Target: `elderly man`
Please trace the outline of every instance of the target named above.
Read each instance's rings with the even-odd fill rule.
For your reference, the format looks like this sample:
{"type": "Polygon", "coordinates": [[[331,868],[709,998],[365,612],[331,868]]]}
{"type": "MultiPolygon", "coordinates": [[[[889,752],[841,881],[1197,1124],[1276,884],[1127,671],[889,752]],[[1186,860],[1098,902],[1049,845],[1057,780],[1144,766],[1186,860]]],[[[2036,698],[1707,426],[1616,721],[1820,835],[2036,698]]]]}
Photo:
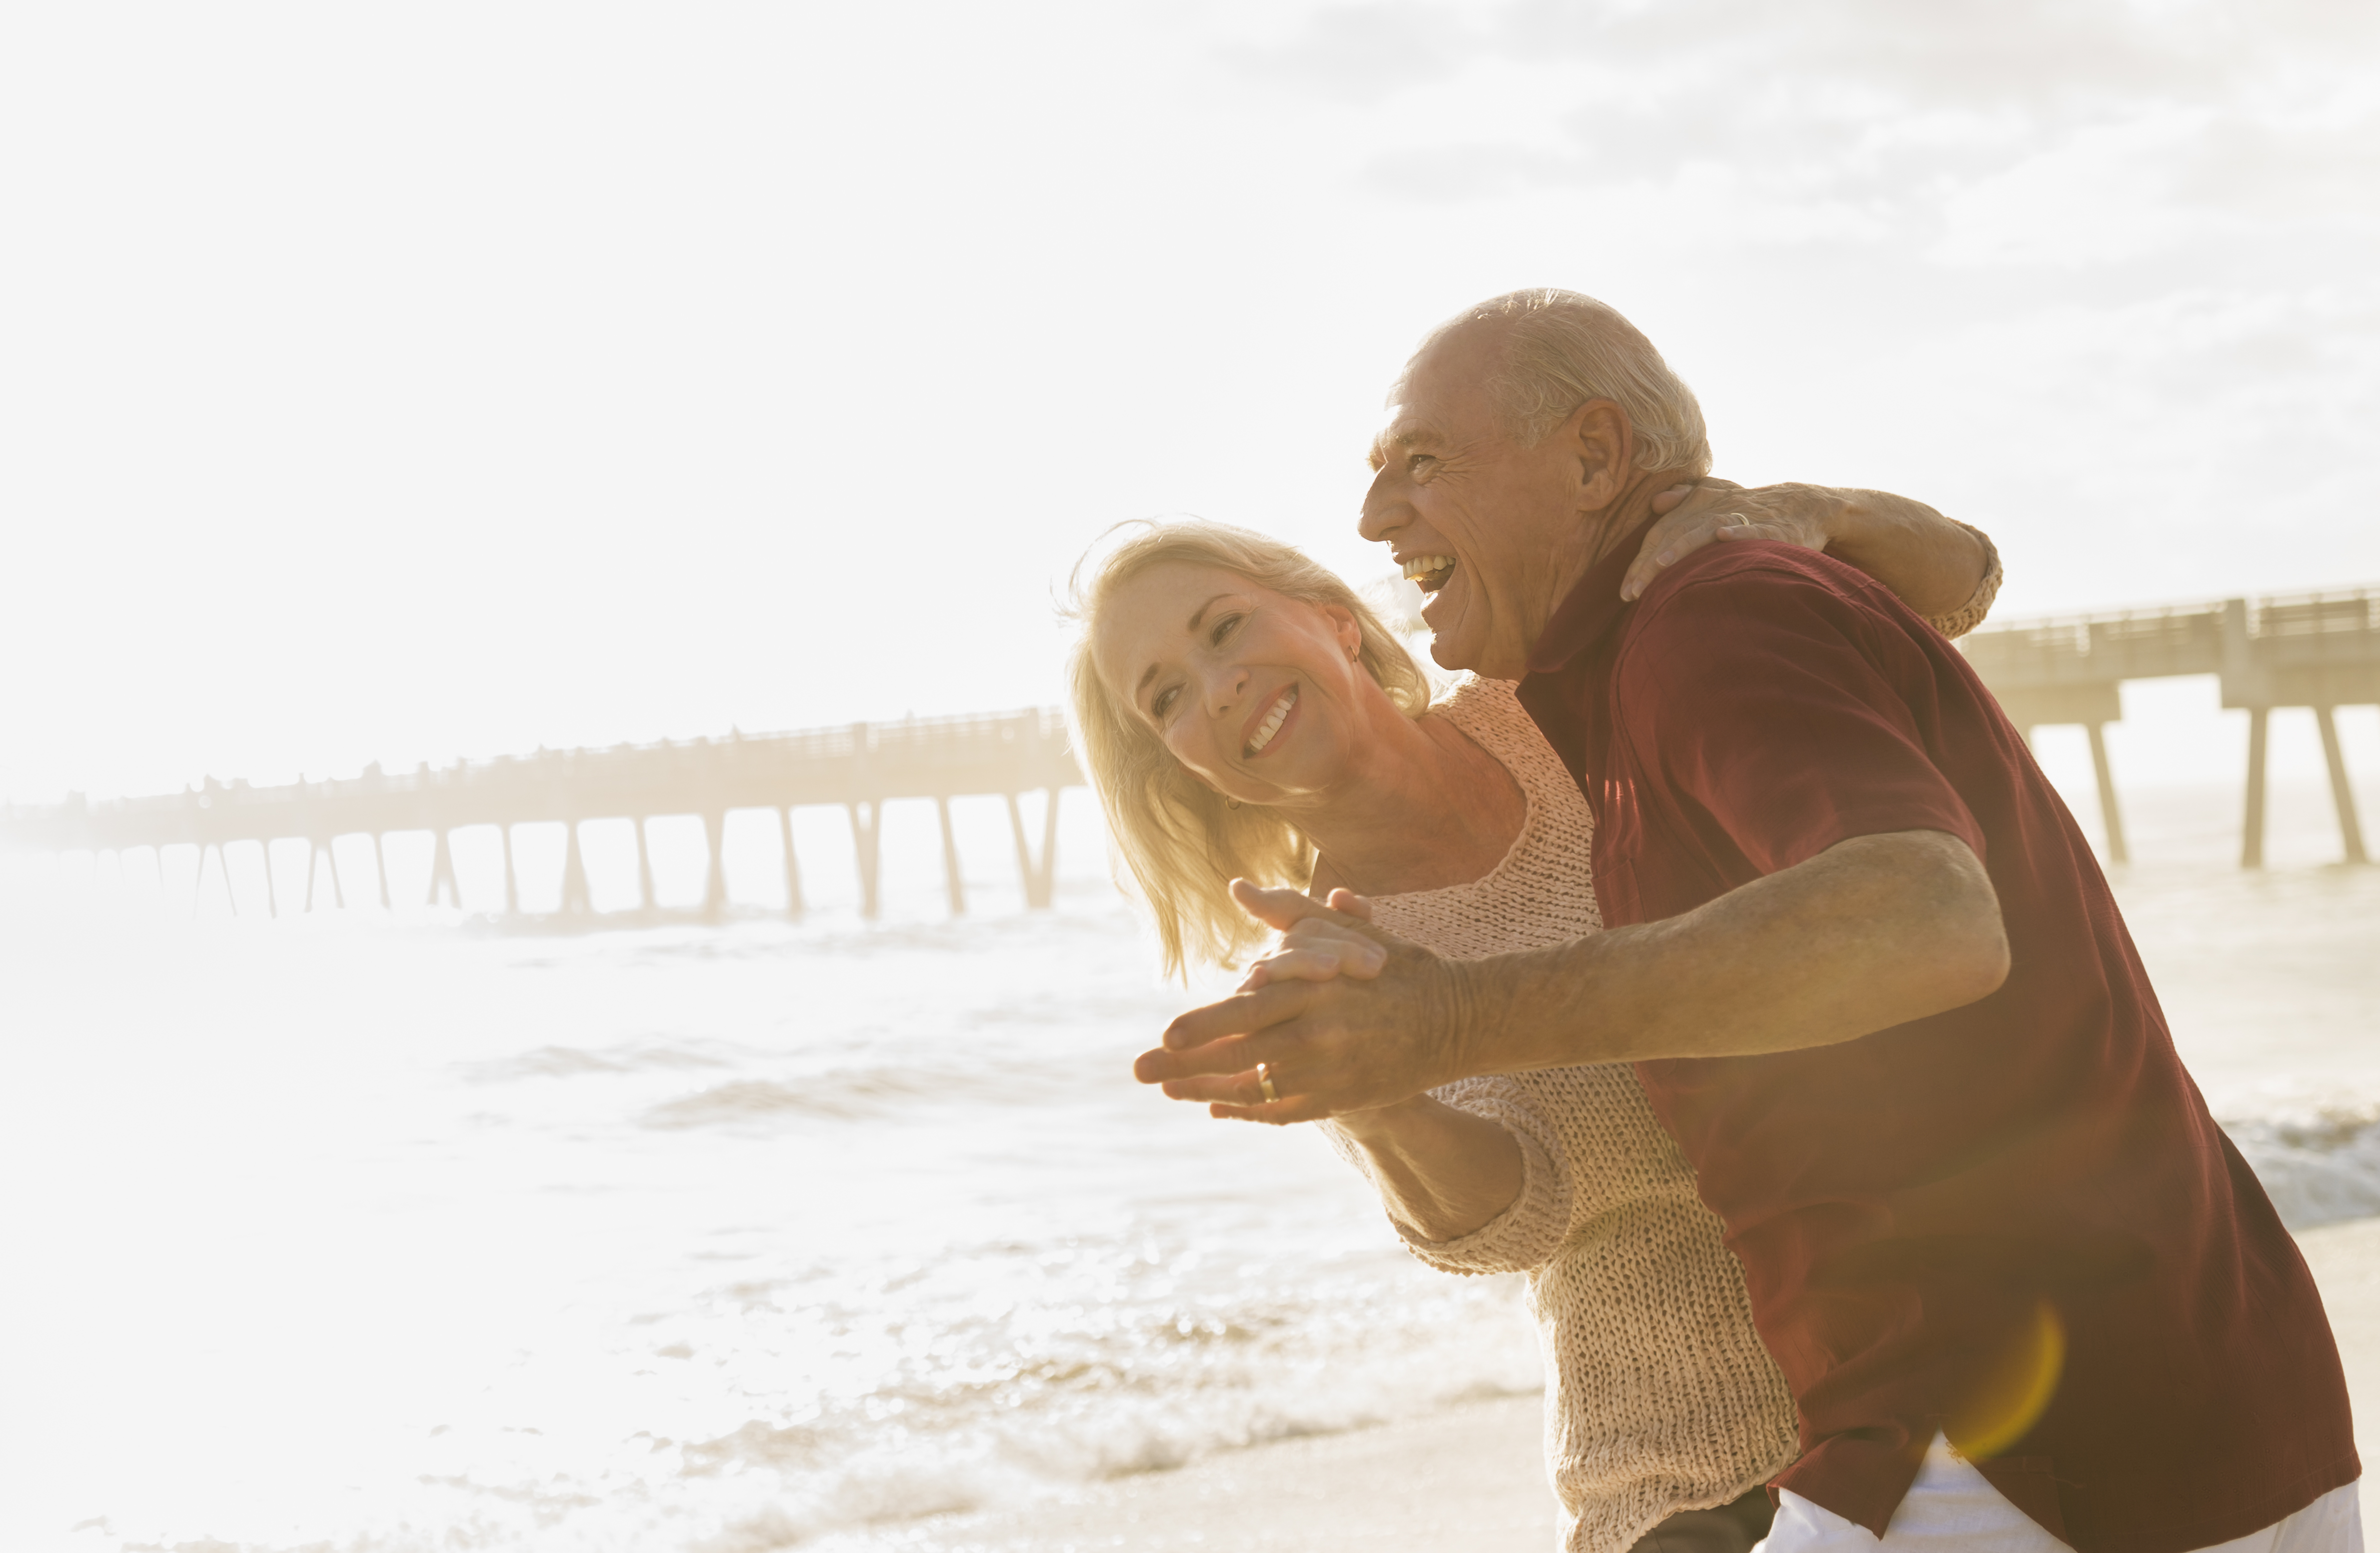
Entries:
{"type": "Polygon", "coordinates": [[[1795,1393],[1803,1453],[1779,1478],[1769,1553],[1902,1547],[2172,1553],[2212,1547],[2360,1549],[2345,1382],[2315,1289],[2289,1235],[2184,1073],[2110,892],[2072,820],[1965,661],[1893,595],[1829,557],[1763,542],[1706,547],[1621,597],[1658,493],[1709,466],[1694,400],[1642,335],[1605,306],[1572,293],[1530,291],[1483,303],[1439,330],[1408,365],[1361,526],[1421,579],[1439,663],[1510,679],[1595,808],[1594,880],[1610,931],[1549,951],[1450,963],[1370,930],[1359,899],[1244,891],[1244,904],[1287,934],[1242,994],[1178,1019],[1139,1073],[1189,1098],[1236,1074],[1219,1113],[1292,1122],[1384,1105],[1467,1075],[1631,1061],[1744,1267],[1757,1327],[1795,1393]]]}

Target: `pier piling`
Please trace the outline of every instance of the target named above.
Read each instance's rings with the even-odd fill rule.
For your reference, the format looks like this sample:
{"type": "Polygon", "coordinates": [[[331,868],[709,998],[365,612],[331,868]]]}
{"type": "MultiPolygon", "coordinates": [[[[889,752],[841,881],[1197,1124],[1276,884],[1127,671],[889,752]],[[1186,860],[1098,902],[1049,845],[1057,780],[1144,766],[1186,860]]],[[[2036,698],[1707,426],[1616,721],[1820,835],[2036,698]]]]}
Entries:
{"type": "Polygon", "coordinates": [[[728,904],[723,862],[723,832],[725,817],[723,811],[713,809],[704,811],[701,817],[705,831],[707,856],[706,887],[703,912],[706,920],[716,922],[723,917],[728,904]]]}
{"type": "Polygon", "coordinates": [[[2313,708],[2325,753],[2341,837],[2345,862],[2360,865],[2368,861],[2356,807],[2331,705],[2319,705],[2313,708]]]}
{"type": "Polygon", "coordinates": [[[1042,845],[1038,863],[1028,843],[1016,795],[1007,795],[1007,807],[1027,904],[1029,909],[1047,909],[1051,905],[1054,892],[1054,864],[1060,788],[1047,788],[1042,845]]]}
{"type": "Polygon", "coordinates": [[[788,916],[798,921],[805,914],[800,875],[791,821],[791,808],[785,806],[778,806],[777,810],[786,888],[788,916]]]}
{"type": "Polygon", "coordinates": [[[2242,868],[2261,868],[2264,865],[2266,816],[2266,783],[2269,708],[2256,707],[2249,709],[2251,715],[2242,835],[2241,862],[2242,868]]]}
{"type": "Polygon", "coordinates": [[[2129,854],[2105,738],[2105,724],[2096,722],[2086,724],[2110,862],[2118,866],[2129,863],[2129,854]]]}
{"type": "Polygon", "coordinates": [[[639,814],[635,820],[640,911],[650,915],[656,910],[656,897],[647,832],[647,817],[639,814]]]}
{"type": "Polygon", "coordinates": [[[319,864],[327,858],[335,908],[345,910],[344,894],[334,855],[326,838],[309,838],[309,863],[304,910],[310,914],[313,911],[316,878],[319,864]]]}
{"type": "Polygon", "coordinates": [[[442,827],[436,831],[431,880],[426,904],[435,908],[443,902],[459,910],[461,904],[458,885],[452,857],[449,830],[442,827]]]}
{"type": "Polygon", "coordinates": [[[847,804],[854,837],[856,861],[862,892],[861,916],[873,921],[880,914],[879,878],[881,805],[880,801],[853,801],[847,804]]]}
{"type": "Polygon", "coordinates": [[[218,872],[223,879],[228,907],[236,917],[238,913],[226,858],[219,843],[201,843],[194,884],[193,902],[193,916],[197,915],[201,903],[207,859],[211,854],[216,859],[218,872]]]}
{"type": "Polygon", "coordinates": [[[943,861],[950,909],[953,916],[964,915],[965,908],[960,860],[955,843],[949,797],[938,795],[935,799],[939,817],[943,861]]]}
{"type": "Polygon", "coordinates": [[[579,832],[579,820],[566,820],[566,850],[561,896],[561,911],[566,915],[585,915],[591,912],[591,894],[583,859],[579,832]]]}

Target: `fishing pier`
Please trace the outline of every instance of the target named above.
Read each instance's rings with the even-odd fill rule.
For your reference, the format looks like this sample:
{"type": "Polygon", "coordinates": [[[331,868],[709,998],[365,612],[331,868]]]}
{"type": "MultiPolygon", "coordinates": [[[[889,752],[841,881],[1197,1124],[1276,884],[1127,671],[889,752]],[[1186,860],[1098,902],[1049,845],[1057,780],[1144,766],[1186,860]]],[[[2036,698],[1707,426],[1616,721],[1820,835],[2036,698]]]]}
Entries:
{"type": "MultiPolygon", "coordinates": [[[[156,850],[181,844],[200,849],[197,889],[204,890],[211,858],[228,891],[224,848],[298,838],[309,843],[306,910],[326,865],[333,901],[346,904],[333,840],[359,833],[371,837],[381,905],[391,904],[383,836],[419,831],[435,836],[428,904],[460,904],[449,837],[458,828],[493,825],[502,836],[506,915],[521,911],[512,833],[516,824],[560,821],[568,829],[560,901],[565,916],[592,911],[578,828],[589,819],[634,820],[642,910],[656,910],[647,820],[686,814],[701,819],[709,855],[702,915],[717,920],[729,907],[722,849],[727,814],[747,808],[776,812],[789,913],[805,910],[791,815],[795,807],[837,806],[848,811],[864,916],[880,915],[880,824],[887,802],[929,798],[938,805],[950,909],[964,912],[965,896],[950,805],[957,796],[1004,796],[1027,906],[1046,909],[1052,895],[1060,791],[1085,783],[1056,710],[1034,708],[1008,713],[866,723],[778,734],[553,751],[390,774],[371,766],[357,778],[269,786],[213,781],[176,795],[0,808],[0,841],[60,852],[156,850]],[[1029,835],[1017,799],[1037,789],[1047,794],[1038,848],[1029,835]]],[[[265,874],[268,911],[278,915],[269,860],[265,874]]]]}
{"type": "MultiPolygon", "coordinates": [[[[391,905],[384,836],[417,831],[433,837],[427,904],[461,905],[449,837],[458,829],[492,826],[501,837],[505,914],[521,913],[513,828],[559,822],[566,829],[559,905],[564,917],[593,915],[579,830],[587,821],[633,820],[642,916],[658,912],[646,825],[657,817],[698,817],[709,853],[700,915],[716,921],[731,908],[722,850],[727,815],[746,809],[775,812],[789,914],[802,916],[805,899],[791,814],[796,807],[832,806],[847,812],[864,917],[880,915],[880,833],[886,803],[929,799],[937,805],[949,907],[961,914],[966,904],[951,806],[956,797],[1002,796],[1028,908],[1051,904],[1060,792],[1085,783],[1057,710],[1044,709],[587,749],[552,750],[393,774],[372,766],[355,778],[267,786],[210,779],[177,795],[0,807],[0,843],[93,856],[152,849],[162,883],[165,847],[198,848],[195,896],[206,891],[211,866],[227,897],[233,886],[225,849],[253,844],[264,853],[265,908],[278,916],[271,846],[296,839],[309,844],[304,909],[325,874],[333,903],[346,904],[334,841],[369,836],[381,905],[391,905]],[[1018,800],[1037,789],[1046,795],[1037,846],[1018,800]]],[[[2120,686],[2131,679],[2214,674],[2224,706],[2250,713],[2241,866],[2264,866],[2268,720],[2275,708],[2311,708],[2320,734],[2346,862],[2369,860],[2335,718],[2337,707],[2380,703],[2380,588],[2022,621],[1975,632],[1959,643],[2019,729],[2080,724],[2088,733],[2110,862],[2131,860],[2104,729],[2121,717],[2120,686]]]]}
{"type": "Polygon", "coordinates": [[[2081,724],[2088,733],[2111,863],[2130,861],[2104,734],[2105,724],[2121,719],[2119,686],[2128,679],[2216,674],[2224,709],[2244,709],[2250,714],[2241,867],[2264,866],[2268,714],[2277,708],[2311,708],[2318,724],[2346,861],[2364,864],[2368,855],[2335,721],[2335,708],[2380,702],[2380,588],[2248,600],[2244,599],[2015,624],[1974,632],[1959,643],[2014,723],[2029,735],[2035,726],[2081,724]]]}

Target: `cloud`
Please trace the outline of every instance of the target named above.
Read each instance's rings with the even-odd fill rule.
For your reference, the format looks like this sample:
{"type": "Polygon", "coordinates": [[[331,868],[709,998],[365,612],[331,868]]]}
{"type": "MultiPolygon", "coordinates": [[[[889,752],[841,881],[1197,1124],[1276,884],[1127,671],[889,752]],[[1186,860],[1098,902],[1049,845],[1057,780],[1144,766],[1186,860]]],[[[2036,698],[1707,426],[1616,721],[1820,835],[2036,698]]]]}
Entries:
{"type": "Polygon", "coordinates": [[[1218,58],[1227,67],[1254,79],[1318,92],[1333,99],[1365,104],[1378,103],[1413,88],[1455,80],[1473,62],[1500,50],[1501,39],[1456,7],[1407,3],[1328,7],[1311,13],[1303,30],[1287,41],[1265,44],[1228,43],[1217,48],[1218,58]]]}
{"type": "Polygon", "coordinates": [[[1956,264],[2116,262],[2260,221],[2324,230],[2367,222],[2380,155],[2380,10],[2315,4],[2208,4],[2184,0],[1911,7],[1892,0],[1826,0],[1785,7],[1753,0],[1337,6],[1314,13],[1303,31],[1268,49],[1240,49],[1232,62],[1246,73],[1370,114],[1381,150],[1355,176],[1376,191],[1439,204],[1545,190],[1669,189],[1717,170],[1772,241],[1895,235],[1956,264]]]}

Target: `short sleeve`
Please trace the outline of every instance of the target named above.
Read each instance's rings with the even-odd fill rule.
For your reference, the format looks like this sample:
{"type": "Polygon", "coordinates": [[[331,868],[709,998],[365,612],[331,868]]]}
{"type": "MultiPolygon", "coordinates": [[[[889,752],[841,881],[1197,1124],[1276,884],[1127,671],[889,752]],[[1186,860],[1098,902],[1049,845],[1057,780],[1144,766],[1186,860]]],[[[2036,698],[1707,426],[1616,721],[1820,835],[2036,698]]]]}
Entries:
{"type": "Polygon", "coordinates": [[[1617,668],[1617,734],[1631,745],[1641,770],[1660,772],[1666,785],[1698,809],[1706,844],[1724,841],[1763,875],[1792,867],[1851,837],[1918,830],[1943,831],[1985,855],[1982,828],[1925,748],[1919,718],[1933,716],[1934,665],[1900,621],[1798,569],[1771,564],[1733,566],[1713,576],[1682,578],[1672,592],[1650,599],[1617,668]]]}

